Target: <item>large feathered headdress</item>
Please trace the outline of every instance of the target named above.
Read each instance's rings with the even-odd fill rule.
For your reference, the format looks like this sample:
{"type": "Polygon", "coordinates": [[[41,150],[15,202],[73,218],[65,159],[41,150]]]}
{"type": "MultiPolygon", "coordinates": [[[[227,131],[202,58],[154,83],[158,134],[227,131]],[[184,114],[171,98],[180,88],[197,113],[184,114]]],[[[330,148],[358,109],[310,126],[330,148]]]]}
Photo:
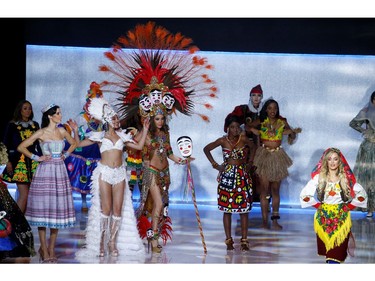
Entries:
{"type": "Polygon", "coordinates": [[[217,91],[214,81],[210,79],[206,72],[214,69],[208,63],[206,58],[201,57],[197,54],[198,48],[192,44],[192,40],[178,33],[174,35],[164,28],[156,25],[153,21],[143,25],[137,25],[134,30],[128,31],[126,35],[119,38],[110,51],[104,53],[110,63],[100,66],[100,70],[112,75],[108,79],[102,82],[102,90],[121,95],[116,106],[120,119],[126,119],[139,113],[144,116],[155,114],[157,110],[166,114],[176,113],[176,110],[186,115],[198,114],[204,121],[209,121],[207,116],[197,111],[196,106],[200,105],[207,109],[211,109],[212,105],[204,101],[204,97],[215,98],[217,91]],[[140,105],[140,100],[148,102],[147,97],[151,100],[149,109],[144,110],[140,105]],[[159,91],[159,101],[152,100],[151,94],[155,90],[159,91]],[[164,96],[168,101],[164,103],[164,96]]]}

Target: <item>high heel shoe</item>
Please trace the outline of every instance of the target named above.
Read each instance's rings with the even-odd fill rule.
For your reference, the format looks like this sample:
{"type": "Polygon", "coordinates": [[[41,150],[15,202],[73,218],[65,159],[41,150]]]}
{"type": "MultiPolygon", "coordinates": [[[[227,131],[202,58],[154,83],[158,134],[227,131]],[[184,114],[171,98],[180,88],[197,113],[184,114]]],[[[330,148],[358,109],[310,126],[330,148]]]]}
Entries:
{"type": "MultiPolygon", "coordinates": [[[[54,251],[53,250],[53,255],[49,254],[50,258],[49,256],[48,262],[51,263],[57,263],[58,260],[56,256],[54,251]]],[[[48,250],[49,253],[52,253],[50,252],[52,251],[48,250]]]]}
{"type": "Polygon", "coordinates": [[[243,238],[240,240],[241,250],[243,252],[249,251],[249,243],[247,239],[243,238]]]}
{"type": "Polygon", "coordinates": [[[157,240],[151,240],[150,245],[151,243],[151,247],[152,253],[161,253],[162,251],[162,246],[158,244],[157,244],[154,246],[152,242],[155,241],[157,243],[158,243],[157,240]]]}
{"type": "Polygon", "coordinates": [[[153,253],[161,253],[162,251],[162,247],[158,242],[159,235],[158,231],[154,231],[150,229],[150,230],[147,231],[148,235],[147,240],[148,238],[148,252],[150,252],[150,246],[151,244],[151,249],[153,253]]]}
{"type": "Polygon", "coordinates": [[[116,249],[116,244],[113,242],[108,242],[108,246],[107,244],[109,253],[112,257],[118,257],[119,253],[117,247],[116,249]]]}
{"type": "Polygon", "coordinates": [[[44,254],[42,250],[42,248],[39,248],[38,252],[39,254],[39,263],[46,263],[50,262],[50,259],[49,258],[45,258],[44,254]]]}
{"type": "Polygon", "coordinates": [[[233,239],[232,238],[231,236],[230,238],[229,238],[225,240],[225,244],[227,245],[227,250],[230,251],[234,250],[235,249],[233,245],[234,243],[233,239]]]}

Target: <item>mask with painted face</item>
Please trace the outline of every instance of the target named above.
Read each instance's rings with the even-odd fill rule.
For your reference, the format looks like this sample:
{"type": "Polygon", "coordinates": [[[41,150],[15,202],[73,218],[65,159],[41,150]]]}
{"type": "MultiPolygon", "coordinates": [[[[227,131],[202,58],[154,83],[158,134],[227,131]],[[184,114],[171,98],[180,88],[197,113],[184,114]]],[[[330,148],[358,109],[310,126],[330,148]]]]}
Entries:
{"type": "Polygon", "coordinates": [[[182,136],[177,139],[177,145],[179,150],[181,154],[184,158],[188,158],[192,155],[193,149],[193,145],[192,140],[190,137],[186,136],[182,136]]]}

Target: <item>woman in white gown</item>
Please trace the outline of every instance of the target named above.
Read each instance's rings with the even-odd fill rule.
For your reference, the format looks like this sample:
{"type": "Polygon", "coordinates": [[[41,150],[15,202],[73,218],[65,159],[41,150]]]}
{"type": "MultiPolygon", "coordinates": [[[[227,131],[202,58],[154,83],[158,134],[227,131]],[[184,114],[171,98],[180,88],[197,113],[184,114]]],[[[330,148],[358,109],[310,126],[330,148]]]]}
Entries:
{"type": "MultiPolygon", "coordinates": [[[[120,122],[118,116],[104,98],[93,98],[89,106],[88,110],[91,116],[104,124],[105,131],[96,132],[92,132],[89,138],[83,140],[78,143],[78,147],[82,147],[90,145],[96,142],[99,144],[101,159],[94,171],[93,170],[91,192],[92,196],[92,204],[89,210],[87,227],[85,233],[86,238],[84,247],[79,250],[76,254],[77,259],[81,262],[90,262],[90,258],[94,258],[98,257],[103,258],[107,253],[105,245],[108,245],[108,255],[112,257],[127,257],[127,259],[142,260],[145,254],[144,246],[139,235],[129,188],[123,156],[124,145],[139,150],[143,148],[146,136],[148,131],[149,121],[145,119],[143,132],[140,140],[137,144],[132,140],[131,136],[124,133],[120,126],[120,122]]],[[[75,136],[78,136],[78,125],[74,122],[70,120],[69,124],[73,129],[75,136]]]]}

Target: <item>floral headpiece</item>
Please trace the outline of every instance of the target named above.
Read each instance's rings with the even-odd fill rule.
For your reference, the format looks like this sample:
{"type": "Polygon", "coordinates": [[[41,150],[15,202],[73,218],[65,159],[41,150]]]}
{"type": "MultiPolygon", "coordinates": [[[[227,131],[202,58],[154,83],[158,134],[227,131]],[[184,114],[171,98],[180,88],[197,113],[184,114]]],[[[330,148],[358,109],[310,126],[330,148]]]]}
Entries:
{"type": "Polygon", "coordinates": [[[111,80],[106,80],[101,83],[105,90],[120,95],[117,106],[120,119],[127,119],[137,114],[143,115],[154,114],[161,109],[166,115],[178,111],[189,116],[196,114],[206,121],[210,121],[207,116],[196,111],[194,106],[201,105],[207,109],[212,109],[211,105],[203,101],[204,97],[215,98],[217,90],[213,82],[205,72],[214,68],[207,63],[207,58],[200,57],[196,54],[198,48],[192,45],[192,40],[180,34],[173,35],[163,27],[156,26],[154,22],[149,22],[144,25],[137,25],[134,30],[128,31],[126,35],[119,38],[111,50],[104,53],[106,58],[110,61],[108,65],[101,65],[99,70],[111,74],[111,80]],[[148,95],[150,100],[154,90],[161,91],[161,98],[173,97],[174,101],[170,109],[165,110],[158,102],[150,106],[158,105],[148,112],[142,111],[140,101],[148,95]]]}
{"type": "Polygon", "coordinates": [[[41,111],[43,114],[49,110],[50,109],[56,106],[56,104],[54,103],[50,103],[52,104],[49,104],[42,108],[41,111]]]}

